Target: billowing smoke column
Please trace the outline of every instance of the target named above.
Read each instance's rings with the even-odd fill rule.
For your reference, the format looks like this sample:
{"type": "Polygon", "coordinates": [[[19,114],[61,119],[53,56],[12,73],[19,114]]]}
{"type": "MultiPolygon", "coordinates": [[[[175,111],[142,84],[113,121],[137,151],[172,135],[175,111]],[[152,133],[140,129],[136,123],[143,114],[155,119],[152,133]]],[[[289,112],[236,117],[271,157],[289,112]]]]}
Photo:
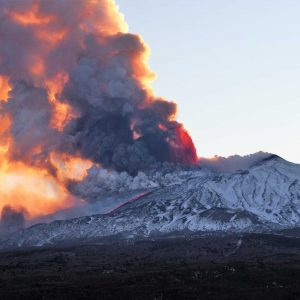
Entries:
{"type": "MultiPolygon", "coordinates": [[[[187,164],[194,164],[197,160],[197,154],[191,138],[181,124],[176,121],[176,104],[154,96],[149,84],[154,76],[147,66],[148,49],[139,36],[127,33],[127,27],[113,0],[8,0],[0,0],[0,139],[0,158],[7,163],[3,174],[17,165],[20,170],[29,169],[39,178],[54,178],[64,185],[70,179],[80,180],[83,174],[74,175],[74,164],[77,168],[87,168],[93,163],[97,163],[104,167],[133,174],[140,170],[146,169],[155,162],[164,161],[187,164]]],[[[57,197],[67,192],[61,187],[54,189],[57,197]]]]}

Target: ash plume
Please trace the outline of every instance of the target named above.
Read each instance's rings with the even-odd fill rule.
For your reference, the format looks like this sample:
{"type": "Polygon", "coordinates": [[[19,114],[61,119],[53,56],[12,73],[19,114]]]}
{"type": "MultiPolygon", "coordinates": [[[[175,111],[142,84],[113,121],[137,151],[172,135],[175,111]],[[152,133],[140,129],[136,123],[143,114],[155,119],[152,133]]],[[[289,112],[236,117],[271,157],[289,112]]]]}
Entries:
{"type": "Polygon", "coordinates": [[[195,176],[204,177],[208,177],[214,174],[227,173],[234,173],[246,170],[268,158],[274,156],[270,153],[260,151],[253,154],[243,156],[235,155],[224,157],[215,156],[213,159],[201,158],[198,164],[193,166],[167,163],[159,164],[154,164],[144,172],[140,171],[134,175],[123,172],[109,171],[105,169],[94,166],[88,170],[88,174],[85,179],[78,183],[69,187],[74,193],[92,203],[96,202],[103,198],[113,195],[120,195],[132,191],[150,190],[182,183],[187,179],[195,176]]]}
{"type": "Polygon", "coordinates": [[[176,104],[154,96],[148,82],[153,76],[147,65],[148,48],[139,36],[126,32],[126,26],[113,1],[104,0],[96,1],[79,0],[75,1],[40,0],[12,1],[0,0],[0,76],[8,78],[11,89],[7,101],[1,105],[1,115],[8,115],[11,123],[6,132],[12,139],[10,155],[12,159],[22,160],[32,164],[39,164],[45,160],[51,170],[49,152],[54,151],[73,155],[77,154],[105,167],[134,174],[157,161],[192,164],[197,161],[196,151],[192,141],[182,125],[175,121],[176,104]],[[68,109],[63,117],[58,109],[60,105],[68,109]],[[56,122],[62,123],[59,129],[56,122]]]}
{"type": "Polygon", "coordinates": [[[139,173],[155,167],[160,168],[166,163],[177,165],[195,165],[199,160],[192,140],[184,126],[176,121],[177,108],[175,103],[156,96],[151,87],[151,82],[155,77],[147,64],[149,49],[140,36],[128,32],[126,23],[114,0],[8,0],[0,0],[0,158],[2,162],[0,166],[0,178],[4,179],[0,185],[1,209],[7,205],[14,207],[24,206],[28,212],[26,216],[31,219],[73,207],[79,200],[73,193],[74,182],[82,182],[91,166],[117,173],[126,172],[128,178],[145,178],[139,173]]]}

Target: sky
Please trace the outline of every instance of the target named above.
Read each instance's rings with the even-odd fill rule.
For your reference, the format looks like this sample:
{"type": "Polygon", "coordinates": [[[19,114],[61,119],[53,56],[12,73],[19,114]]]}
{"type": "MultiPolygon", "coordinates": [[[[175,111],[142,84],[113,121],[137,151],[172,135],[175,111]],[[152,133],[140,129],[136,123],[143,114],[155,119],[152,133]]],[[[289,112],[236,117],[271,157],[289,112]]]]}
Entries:
{"type": "Polygon", "coordinates": [[[153,0],[149,1],[131,0],[116,0],[129,26],[130,32],[140,34],[151,48],[150,67],[158,75],[153,85],[156,95],[175,101],[179,105],[178,120],[183,122],[193,138],[200,157],[227,156],[236,154],[244,155],[260,151],[271,152],[293,162],[300,163],[300,0],[153,0]]]}

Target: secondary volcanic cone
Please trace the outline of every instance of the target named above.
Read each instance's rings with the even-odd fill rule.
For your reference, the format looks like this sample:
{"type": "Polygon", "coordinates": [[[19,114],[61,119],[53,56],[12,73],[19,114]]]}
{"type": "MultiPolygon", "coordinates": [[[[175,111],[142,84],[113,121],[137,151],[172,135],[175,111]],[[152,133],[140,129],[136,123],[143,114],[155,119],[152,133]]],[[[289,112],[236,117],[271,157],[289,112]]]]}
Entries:
{"type": "Polygon", "coordinates": [[[155,162],[164,161],[176,163],[193,164],[197,162],[197,154],[191,138],[182,125],[176,121],[176,104],[155,96],[149,84],[155,75],[148,68],[147,61],[149,52],[148,48],[140,37],[127,32],[127,26],[114,1],[110,0],[78,0],[74,1],[62,0],[0,0],[0,154],[2,163],[0,167],[0,208],[6,205],[24,207],[29,217],[45,214],[73,205],[73,201],[66,187],[70,180],[82,180],[88,168],[95,163],[104,167],[133,174],[142,169],[146,169],[155,162]]]}

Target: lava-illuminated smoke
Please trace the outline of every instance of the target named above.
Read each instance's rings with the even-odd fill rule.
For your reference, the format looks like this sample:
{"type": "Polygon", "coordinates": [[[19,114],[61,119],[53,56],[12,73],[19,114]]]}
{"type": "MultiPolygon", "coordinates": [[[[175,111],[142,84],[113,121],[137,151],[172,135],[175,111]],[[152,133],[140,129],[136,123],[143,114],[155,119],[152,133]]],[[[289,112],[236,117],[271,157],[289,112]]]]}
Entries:
{"type": "Polygon", "coordinates": [[[83,179],[87,170],[93,164],[98,164],[106,168],[135,173],[158,161],[193,164],[197,161],[196,151],[188,132],[175,120],[176,112],[176,105],[154,95],[150,83],[154,76],[147,66],[148,48],[139,36],[128,33],[126,25],[113,0],[79,0],[75,1],[61,0],[0,0],[0,160],[0,209],[8,205],[26,210],[28,218],[42,215],[73,205],[74,200],[66,187],[70,181],[83,179]]]}

